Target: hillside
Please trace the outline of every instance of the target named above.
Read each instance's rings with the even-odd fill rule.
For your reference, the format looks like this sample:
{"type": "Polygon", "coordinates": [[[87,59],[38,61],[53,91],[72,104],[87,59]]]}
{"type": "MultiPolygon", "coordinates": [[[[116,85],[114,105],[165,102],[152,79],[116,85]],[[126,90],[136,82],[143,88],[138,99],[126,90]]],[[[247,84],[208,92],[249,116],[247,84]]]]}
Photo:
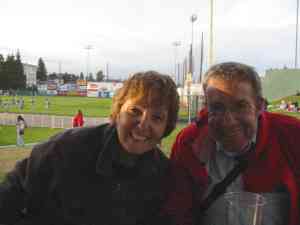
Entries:
{"type": "Polygon", "coordinates": [[[281,98],[285,96],[290,96],[296,94],[297,91],[300,90],[300,70],[298,69],[272,69],[266,71],[266,75],[265,76],[262,80],[263,92],[263,94],[269,101],[281,98]]]}

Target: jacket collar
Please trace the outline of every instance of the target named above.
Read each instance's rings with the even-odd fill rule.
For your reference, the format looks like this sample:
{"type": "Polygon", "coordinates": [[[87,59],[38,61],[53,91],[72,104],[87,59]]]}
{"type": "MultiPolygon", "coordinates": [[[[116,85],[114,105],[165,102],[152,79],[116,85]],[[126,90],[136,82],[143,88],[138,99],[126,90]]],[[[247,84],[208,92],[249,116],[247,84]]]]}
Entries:
{"type": "MultiPolygon", "coordinates": [[[[103,147],[99,146],[101,149],[96,162],[96,173],[109,177],[114,175],[113,162],[117,160],[119,156],[118,152],[121,148],[119,143],[118,138],[116,127],[112,125],[108,125],[105,129],[102,141],[102,146],[103,147]]],[[[160,164],[159,161],[160,161],[159,157],[157,153],[158,149],[154,149],[139,156],[138,162],[138,166],[139,174],[145,175],[149,175],[158,172],[160,164]]]]}

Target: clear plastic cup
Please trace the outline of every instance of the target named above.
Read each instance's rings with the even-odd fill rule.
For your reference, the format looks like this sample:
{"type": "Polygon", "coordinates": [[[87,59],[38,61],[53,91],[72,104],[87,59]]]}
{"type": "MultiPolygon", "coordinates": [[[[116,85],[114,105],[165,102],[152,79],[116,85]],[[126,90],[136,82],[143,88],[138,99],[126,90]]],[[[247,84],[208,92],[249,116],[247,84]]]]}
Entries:
{"type": "Polygon", "coordinates": [[[263,209],[266,204],[266,199],[261,195],[256,193],[246,192],[229,192],[224,195],[225,200],[226,204],[226,225],[262,225],[263,213],[263,209]]]}

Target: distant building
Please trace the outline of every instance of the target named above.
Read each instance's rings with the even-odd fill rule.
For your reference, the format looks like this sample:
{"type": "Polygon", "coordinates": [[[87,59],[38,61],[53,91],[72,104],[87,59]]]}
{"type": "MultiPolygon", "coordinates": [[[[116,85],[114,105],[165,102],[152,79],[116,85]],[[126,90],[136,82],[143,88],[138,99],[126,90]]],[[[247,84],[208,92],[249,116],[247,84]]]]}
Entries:
{"type": "Polygon", "coordinates": [[[107,97],[109,98],[113,96],[116,91],[117,90],[123,86],[123,82],[113,81],[105,81],[101,82],[87,82],[87,96],[90,97],[107,97]]]}
{"type": "Polygon", "coordinates": [[[280,99],[280,98],[288,96],[293,95],[300,91],[300,69],[292,69],[284,68],[282,69],[272,69],[266,70],[266,74],[262,80],[263,93],[264,97],[270,100],[280,99]]]}
{"type": "Polygon", "coordinates": [[[37,84],[37,78],[36,74],[37,70],[38,67],[35,65],[24,63],[23,64],[24,73],[26,77],[26,86],[29,87],[36,86],[37,84]]]}

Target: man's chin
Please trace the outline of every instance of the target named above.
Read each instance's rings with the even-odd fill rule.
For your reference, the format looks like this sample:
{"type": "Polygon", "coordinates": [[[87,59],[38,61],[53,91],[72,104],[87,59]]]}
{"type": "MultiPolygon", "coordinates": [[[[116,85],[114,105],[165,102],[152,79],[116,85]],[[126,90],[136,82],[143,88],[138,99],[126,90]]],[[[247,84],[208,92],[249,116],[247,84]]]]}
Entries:
{"type": "Polygon", "coordinates": [[[238,142],[232,141],[222,141],[221,143],[223,148],[227,151],[232,152],[236,152],[243,151],[246,146],[248,145],[249,141],[238,142]]]}

